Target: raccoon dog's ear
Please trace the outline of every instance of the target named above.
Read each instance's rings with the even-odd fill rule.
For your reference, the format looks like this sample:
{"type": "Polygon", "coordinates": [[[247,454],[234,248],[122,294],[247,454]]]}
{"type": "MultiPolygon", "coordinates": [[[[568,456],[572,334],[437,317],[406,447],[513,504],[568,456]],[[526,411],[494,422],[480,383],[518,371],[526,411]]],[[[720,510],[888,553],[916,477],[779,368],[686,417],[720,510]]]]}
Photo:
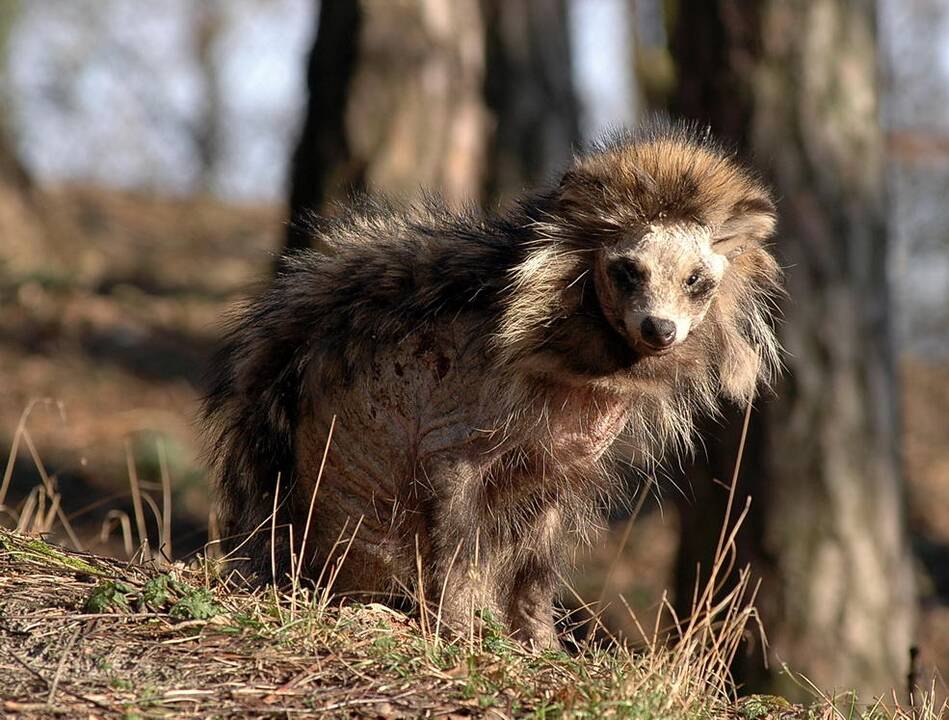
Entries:
{"type": "Polygon", "coordinates": [[[592,174],[580,169],[575,168],[565,172],[560,181],[556,193],[559,204],[563,209],[587,208],[591,200],[599,199],[605,192],[606,188],[604,182],[599,178],[592,174]]]}
{"type": "Polygon", "coordinates": [[[731,259],[748,249],[762,245],[773,235],[776,225],[776,209],[773,201],[766,195],[760,194],[742,200],[733,205],[731,216],[718,227],[712,238],[712,247],[714,251],[731,259]]]}

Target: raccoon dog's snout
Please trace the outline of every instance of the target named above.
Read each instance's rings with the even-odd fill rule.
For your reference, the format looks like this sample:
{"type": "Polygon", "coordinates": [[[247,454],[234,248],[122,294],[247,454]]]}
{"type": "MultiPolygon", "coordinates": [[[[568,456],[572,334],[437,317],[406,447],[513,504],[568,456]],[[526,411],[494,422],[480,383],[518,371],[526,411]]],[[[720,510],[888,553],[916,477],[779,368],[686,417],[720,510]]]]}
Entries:
{"type": "Polygon", "coordinates": [[[676,336],[676,325],[674,321],[666,319],[649,316],[642,321],[641,326],[641,331],[643,339],[648,343],[656,347],[663,348],[667,347],[673,344],[676,336]]]}

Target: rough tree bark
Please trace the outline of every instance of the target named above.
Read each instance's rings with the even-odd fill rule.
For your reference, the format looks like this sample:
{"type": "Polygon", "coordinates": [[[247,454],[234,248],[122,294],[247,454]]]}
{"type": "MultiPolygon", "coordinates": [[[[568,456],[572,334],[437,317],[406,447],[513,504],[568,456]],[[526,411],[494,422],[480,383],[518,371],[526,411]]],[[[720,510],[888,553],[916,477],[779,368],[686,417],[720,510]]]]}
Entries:
{"type": "MultiPolygon", "coordinates": [[[[317,35],[308,64],[309,103],[305,122],[293,161],[290,196],[291,219],[307,211],[330,212],[333,201],[343,199],[352,191],[373,188],[406,200],[417,197],[422,188],[437,188],[450,203],[459,204],[475,195],[483,179],[488,118],[483,99],[484,69],[483,24],[477,0],[461,0],[449,3],[412,0],[397,3],[386,0],[340,0],[320,3],[317,35]]],[[[307,234],[291,223],[286,245],[288,249],[307,245],[307,234]]]]}
{"type": "MultiPolygon", "coordinates": [[[[864,698],[903,685],[913,630],[915,599],[897,451],[896,383],[890,341],[883,138],[879,125],[874,3],[869,0],[682,0],[674,44],[680,81],[672,109],[705,123],[753,155],[776,188],[780,219],[778,250],[786,267],[789,296],[781,329],[788,369],[773,398],[758,410],[743,468],[741,492],[753,495],[752,518],[742,537],[742,556],[763,579],[759,604],[770,639],[770,679],[745,668],[745,678],[755,685],[765,682],[794,697],[801,689],[775,677],[783,662],[824,688],[856,688],[864,698]]],[[[738,427],[734,418],[725,429],[712,430],[709,462],[697,461],[691,484],[697,499],[683,506],[683,539],[679,562],[679,593],[687,603],[697,562],[708,565],[707,549],[714,546],[725,495],[708,478],[730,478],[738,427]]]]}
{"type": "MultiPolygon", "coordinates": [[[[438,190],[450,203],[502,200],[527,185],[541,180],[566,163],[578,135],[577,107],[573,92],[564,0],[543,0],[527,3],[486,0],[430,1],[342,0],[321,3],[318,32],[308,64],[309,105],[291,170],[290,211],[292,219],[310,211],[332,212],[332,203],[354,191],[372,188],[408,201],[425,189],[438,190]]],[[[308,235],[292,223],[286,240],[289,249],[307,245],[308,235]]]]}
{"type": "Polygon", "coordinates": [[[507,0],[482,0],[486,38],[486,68],[485,97],[494,119],[494,130],[490,144],[484,194],[488,200],[503,200],[532,184],[550,178],[569,163],[572,148],[579,142],[578,108],[571,77],[571,57],[567,25],[567,12],[564,0],[534,0],[530,2],[511,2],[507,0]]]}

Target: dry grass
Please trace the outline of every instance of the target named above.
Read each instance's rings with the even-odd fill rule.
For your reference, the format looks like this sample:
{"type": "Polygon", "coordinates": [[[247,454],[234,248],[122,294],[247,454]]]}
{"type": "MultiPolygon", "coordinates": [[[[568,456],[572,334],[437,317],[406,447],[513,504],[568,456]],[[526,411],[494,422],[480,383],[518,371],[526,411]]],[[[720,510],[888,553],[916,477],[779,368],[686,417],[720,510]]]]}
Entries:
{"type": "MultiPolygon", "coordinates": [[[[766,642],[754,606],[756,591],[746,567],[726,589],[726,579],[734,576],[735,538],[748,510],[747,504],[732,526],[723,526],[709,583],[695,592],[692,615],[681,619],[664,597],[652,628],[644,629],[632,609],[626,608],[642,639],[634,648],[623,642],[581,644],[571,656],[564,652],[533,654],[509,638],[490,616],[479,614],[481,632],[454,639],[441,634],[440,610],[418,597],[413,617],[379,605],[340,604],[332,595],[333,566],[314,585],[301,576],[299,559],[292,558],[287,586],[253,590],[226,572],[226,562],[212,557],[213,543],[190,564],[170,563],[170,483],[163,471],[160,506],[142,487],[131,452],[126,452],[133,514],[114,514],[130,559],[122,562],[83,552],[28,430],[29,406],[17,427],[0,490],[0,506],[14,522],[15,530],[0,529],[0,693],[4,712],[23,717],[468,717],[735,719],[937,720],[946,710],[933,707],[934,692],[916,692],[911,710],[901,708],[896,696],[861,708],[851,696],[829,698],[813,687],[814,705],[805,708],[771,696],[740,697],[729,671],[735,655],[752,634],[766,642]],[[18,507],[3,506],[12,460],[22,445],[29,454],[43,483],[18,507]],[[70,539],[76,549],[59,548],[40,538],[49,532],[70,539]],[[150,550],[145,508],[154,516],[158,544],[150,550]]],[[[586,606],[597,628],[589,637],[611,637],[597,616],[605,610],[586,606]]],[[[340,537],[341,558],[358,529],[358,523],[347,537],[340,537]]],[[[730,517],[738,469],[736,465],[726,517],[730,517]]],[[[274,533],[273,522],[259,531],[274,533]]]]}
{"type": "MultiPolygon", "coordinates": [[[[300,585],[291,595],[267,589],[250,593],[221,579],[215,562],[202,560],[187,568],[156,562],[131,564],[58,548],[12,531],[0,530],[0,694],[5,712],[26,717],[260,717],[319,716],[342,717],[421,717],[708,718],[911,718],[910,712],[879,707],[860,715],[843,700],[818,699],[811,709],[791,705],[776,698],[736,698],[726,667],[753,618],[746,585],[671,629],[653,628],[644,650],[586,648],[573,658],[564,653],[529,654],[489,623],[485,635],[472,641],[453,642],[422,631],[416,620],[379,605],[327,605],[320,594],[300,585]]],[[[915,718],[935,720],[940,714],[921,705],[915,718]]]]}
{"type": "MultiPolygon", "coordinates": [[[[505,636],[492,618],[482,615],[484,633],[454,640],[440,634],[423,603],[417,618],[377,605],[336,604],[329,583],[314,588],[295,574],[286,589],[271,587],[253,591],[223,574],[223,563],[203,556],[188,565],[167,563],[158,552],[147,557],[147,542],[140,543],[137,561],[122,562],[54,546],[22,532],[0,529],[0,692],[4,712],[23,717],[404,717],[667,718],[671,720],[710,718],[847,720],[889,718],[935,720],[941,715],[923,692],[914,711],[902,710],[895,701],[859,711],[852,698],[817,697],[808,709],[773,697],[740,698],[728,672],[732,660],[749,633],[758,632],[748,571],[739,572],[740,582],[726,593],[721,585],[732,569],[735,535],[745,515],[741,513],[734,527],[724,527],[710,584],[696,593],[692,617],[678,618],[667,602],[650,630],[640,627],[641,645],[583,646],[572,656],[563,652],[532,654],[505,636]]],[[[45,489],[44,507],[29,510],[33,527],[51,529],[59,502],[54,490],[45,489]]],[[[140,495],[131,470],[133,493],[140,495]]]]}

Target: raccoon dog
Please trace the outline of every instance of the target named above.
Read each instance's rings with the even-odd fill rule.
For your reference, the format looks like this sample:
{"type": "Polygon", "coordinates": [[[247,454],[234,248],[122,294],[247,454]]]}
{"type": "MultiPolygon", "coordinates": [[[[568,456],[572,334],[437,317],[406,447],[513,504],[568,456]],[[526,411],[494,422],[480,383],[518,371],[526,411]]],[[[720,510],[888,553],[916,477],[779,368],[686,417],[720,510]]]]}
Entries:
{"type": "Polygon", "coordinates": [[[527,195],[501,215],[451,212],[433,201],[405,210],[366,200],[312,230],[326,252],[307,251],[287,257],[270,287],[236,315],[213,367],[215,375],[205,409],[223,527],[242,573],[263,582],[285,578],[292,556],[311,580],[335,568],[334,592],[375,594],[422,593],[450,629],[468,628],[485,609],[534,648],[556,646],[552,601],[563,566],[601,523],[604,504],[618,492],[609,449],[620,434],[643,466],[688,448],[696,414],[714,413],[721,398],[747,403],[776,370],[779,356],[770,315],[781,272],[765,246],[775,227],[775,210],[769,192],[724,149],[688,130],[676,128],[614,138],[575,160],[556,185],[527,195]]]}

